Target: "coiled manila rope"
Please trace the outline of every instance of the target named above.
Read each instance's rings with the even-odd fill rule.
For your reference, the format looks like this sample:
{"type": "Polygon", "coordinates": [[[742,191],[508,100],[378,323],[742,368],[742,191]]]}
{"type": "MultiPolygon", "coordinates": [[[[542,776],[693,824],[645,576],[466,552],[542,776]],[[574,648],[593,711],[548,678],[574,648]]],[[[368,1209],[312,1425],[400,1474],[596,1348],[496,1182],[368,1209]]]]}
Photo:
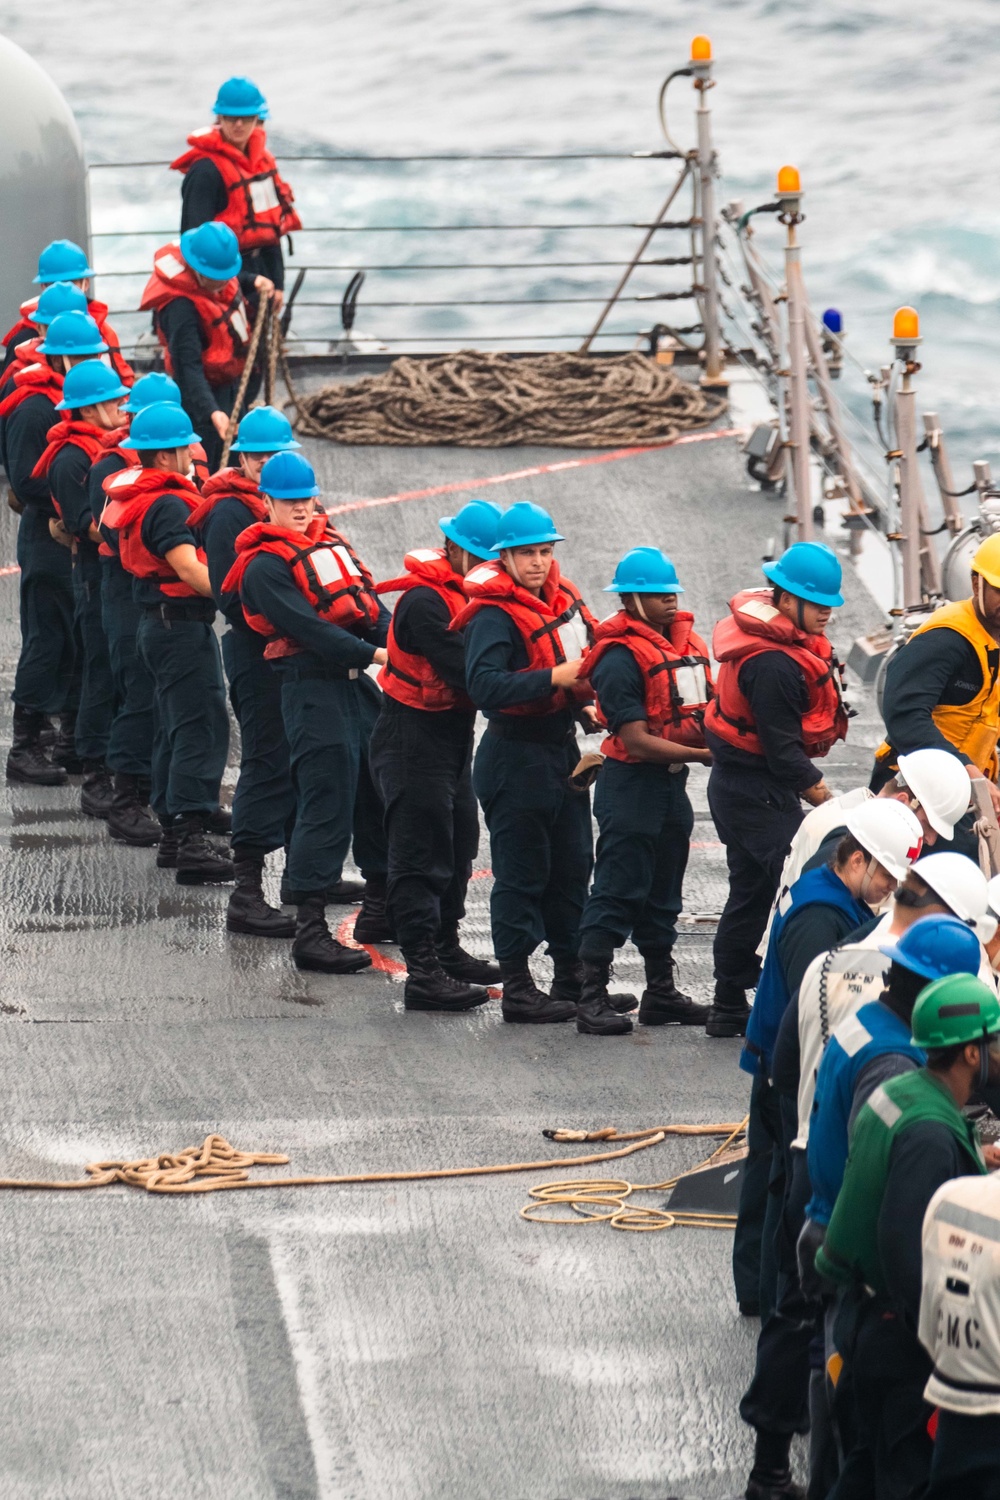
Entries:
{"type": "Polygon", "coordinates": [[[85,1167],[85,1177],[69,1180],[0,1178],[0,1190],[74,1190],[98,1188],[120,1183],[158,1194],[206,1193],[225,1190],[424,1181],[494,1175],[592,1165],[618,1160],[662,1143],[669,1136],[725,1136],[724,1148],[745,1128],[743,1124],[667,1125],[621,1134],[612,1126],[593,1132],[546,1130],[546,1137],[558,1142],[583,1142],[622,1143],[609,1151],[572,1158],[477,1166],[374,1173],[251,1178],[250,1170],[257,1166],[286,1165],[290,1158],[283,1153],[239,1152],[221,1135],[209,1134],[201,1145],[140,1159],[92,1162],[85,1167]]]}
{"type": "Polygon", "coordinates": [[[531,444],[580,448],[616,447],[671,442],[681,433],[715,422],[726,410],[726,397],[705,391],[639,352],[599,358],[563,352],[521,357],[504,353],[467,350],[422,360],[399,356],[384,374],[327,386],[317,392],[299,394],[291,383],[287,358],[282,358],[283,373],[296,414],[294,424],[298,432],[347,444],[402,445],[458,445],[472,448],[531,444]]]}
{"type": "Polygon", "coordinates": [[[653,1208],[640,1205],[626,1205],[626,1200],[638,1192],[669,1192],[683,1179],[721,1162],[747,1129],[748,1117],[731,1128],[729,1135],[711,1154],[695,1167],[664,1181],[650,1184],[636,1184],[620,1179],[583,1179],[551,1182],[531,1188],[528,1195],[533,1201],[520,1210],[520,1216],[529,1222],[542,1224],[579,1225],[607,1222],[615,1229],[637,1232],[648,1232],[680,1227],[730,1229],[735,1227],[736,1215],[653,1208]],[[550,1205],[566,1205],[574,1211],[570,1216],[550,1216],[543,1211],[550,1205]]]}

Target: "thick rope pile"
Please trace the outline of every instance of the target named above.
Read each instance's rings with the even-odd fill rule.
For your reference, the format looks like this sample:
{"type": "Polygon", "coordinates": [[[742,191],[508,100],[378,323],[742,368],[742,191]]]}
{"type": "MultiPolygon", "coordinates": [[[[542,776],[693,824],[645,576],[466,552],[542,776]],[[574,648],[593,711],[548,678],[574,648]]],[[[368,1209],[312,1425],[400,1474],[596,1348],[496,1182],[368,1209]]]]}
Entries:
{"type": "MultiPolygon", "coordinates": [[[[591,1133],[569,1130],[550,1130],[543,1133],[555,1142],[582,1142],[623,1143],[610,1151],[573,1158],[423,1170],[352,1174],[252,1178],[249,1171],[256,1166],[287,1165],[290,1157],[281,1153],[239,1152],[221,1135],[209,1134],[201,1145],[140,1159],[92,1162],[85,1167],[85,1176],[70,1180],[0,1178],[0,1190],[73,1190],[99,1188],[121,1183],[154,1194],[193,1194],[227,1190],[384,1183],[477,1177],[591,1165],[624,1158],[662,1143],[669,1136],[726,1136],[720,1151],[726,1149],[746,1125],[742,1124],[667,1125],[621,1134],[612,1126],[591,1133]]],[[[654,1185],[636,1186],[615,1181],[616,1200],[633,1191],[653,1190],[654,1185]]],[[[573,1184],[582,1190],[579,1202],[593,1205],[592,1183],[573,1184]]],[[[651,1226],[622,1223],[614,1227],[629,1228],[651,1226]]],[[[679,1177],[666,1184],[673,1187],[679,1177]]]]}
{"type": "Polygon", "coordinates": [[[302,396],[291,385],[287,359],[283,359],[283,372],[296,413],[294,425],[299,433],[349,444],[416,445],[455,445],[473,448],[531,444],[579,448],[623,447],[671,442],[681,433],[712,423],[724,414],[726,397],[707,392],[638,352],[603,359],[563,352],[517,358],[505,353],[468,350],[424,360],[399,357],[384,374],[329,386],[302,396]]]}

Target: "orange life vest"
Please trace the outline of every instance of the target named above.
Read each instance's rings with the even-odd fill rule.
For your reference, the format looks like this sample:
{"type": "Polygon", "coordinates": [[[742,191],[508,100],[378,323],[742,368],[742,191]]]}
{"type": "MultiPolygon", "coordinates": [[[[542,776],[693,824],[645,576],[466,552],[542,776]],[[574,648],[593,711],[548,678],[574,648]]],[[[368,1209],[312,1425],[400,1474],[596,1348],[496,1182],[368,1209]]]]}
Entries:
{"type": "Polygon", "coordinates": [[[213,508],[221,501],[227,498],[236,498],[250,511],[256,521],[264,521],[267,517],[267,508],[256,483],[247,478],[240,468],[230,467],[219,471],[207,478],[200,485],[202,501],[189,519],[193,527],[200,527],[213,508]]]}
{"type": "Polygon", "coordinates": [[[805,633],[774,607],[770,588],[743,591],[730,601],[731,616],[717,623],[713,636],[713,653],[720,664],[716,687],[717,694],[705,713],[705,728],[733,747],[762,757],[764,753],[749,704],[738,685],[739,670],[747,660],[766,651],[778,650],[797,663],[803,673],[808,691],[808,706],[802,721],[803,748],[809,757],[824,757],[836,742],[846,737],[848,720],[840,692],[839,667],[830,642],[825,636],[805,633]]]}
{"type": "MultiPolygon", "coordinates": [[[[108,346],[108,360],[124,384],[131,386],[134,382],[134,373],[122,355],[117,334],[107,321],[108,308],[106,304],[88,298],[88,313],[97,323],[103,339],[108,346]]],[[[36,295],[20,305],[20,319],[0,341],[7,347],[23,332],[29,333],[33,340],[40,341],[39,326],[32,320],[40,297],[36,295]]]]}
{"type": "MultiPolygon", "coordinates": [[[[92,464],[116,446],[127,430],[125,426],[110,430],[98,427],[86,421],[73,418],[67,411],[47,432],[47,445],[33,469],[31,477],[37,479],[48,476],[54,459],[63,448],[70,445],[80,448],[92,464]]],[[[58,501],[53,492],[51,501],[58,515],[63,515],[58,501]]]]}
{"type": "MultiPolygon", "coordinates": [[[[426,656],[404,651],[395,639],[395,614],[388,633],[387,646],[388,661],[379,673],[378,684],[387,695],[410,707],[436,712],[457,708],[473,711],[473,705],[466,694],[452,687],[442,679],[426,656]]],[[[461,576],[454,571],[444,550],[437,549],[419,549],[407,554],[404,559],[405,573],[400,577],[378,583],[376,593],[406,592],[417,587],[428,587],[443,601],[452,620],[467,603],[461,576]]]]}
{"type": "MultiPolygon", "coordinates": [[[[176,495],[192,513],[199,503],[199,492],[190,480],[181,475],[156,469],[134,467],[111,474],[104,482],[103,487],[107,498],[100,522],[117,533],[119,558],[126,571],[140,579],[155,580],[164,594],[171,598],[202,598],[196,590],[178,577],[166,560],[149,551],[142,541],[141,531],[144,518],[155,501],[165,494],[176,495]]],[[[199,561],[206,562],[204,551],[197,548],[199,561]]],[[[194,532],[190,541],[196,545],[194,532]]]]}
{"type": "Polygon", "coordinates": [[[174,300],[187,299],[194,306],[199,323],[203,347],[202,360],[205,376],[211,386],[221,386],[239,378],[243,371],[249,342],[249,333],[244,302],[238,279],[234,277],[211,292],[200,284],[182,258],[178,244],[169,244],[156,251],[153,271],[141,298],[140,309],[152,311],[154,329],[165,352],[165,366],[168,374],[174,374],[167,341],[157,314],[174,300]]]}
{"type": "MultiPolygon", "coordinates": [[[[465,576],[464,586],[469,602],[452,621],[451,629],[461,629],[485,606],[499,606],[511,617],[524,641],[528,656],[527,671],[545,670],[583,655],[594,641],[597,623],[574,585],[560,573],[558,563],[554,559],[539,598],[516,582],[499,562],[487,561],[477,565],[465,576]]],[[[512,706],[501,712],[517,715],[542,716],[593,701],[593,692],[582,676],[572,689],[557,688],[546,698],[512,706]]]]}
{"type": "Polygon", "coordinates": [[[188,136],[189,150],[171,163],[171,168],[186,174],[195,163],[204,159],[210,160],[219,171],[228,195],[227,206],[217,217],[230,226],[237,235],[241,250],[275,244],[283,235],[302,228],[301,221],[293,206],[294,197],[291,188],[279,175],[274,157],[267,148],[265,130],[258,125],[252,132],[244,152],[226,141],[217,127],[212,125],[188,136]]]}
{"type": "MultiPolygon", "coordinates": [[[[357,626],[373,626],[381,615],[372,576],[343,535],[334,529],[325,515],[315,517],[304,534],[263,521],[251,525],[236,538],[236,561],[221,585],[223,593],[239,593],[248,564],[263,551],[280,557],[287,565],[295,584],[320,618],[351,632],[357,626]]],[[[244,602],[242,611],[249,626],[269,639],[264,654],[267,659],[277,659],[300,653],[304,648],[292,638],[280,636],[278,629],[263,615],[250,611],[244,602]]]]}
{"type": "MultiPolygon", "coordinates": [[[[693,630],[694,615],[678,611],[666,637],[622,610],[597,625],[596,642],[584,661],[583,673],[589,678],[600,659],[612,646],[624,646],[631,652],[643,677],[647,727],[650,734],[688,746],[704,748],[703,719],[713,688],[707,644],[693,630]]],[[[617,760],[636,763],[617,734],[612,734],[602,743],[602,754],[617,760]]],[[[603,723],[607,723],[598,698],[596,707],[603,723]]]]}
{"type": "Polygon", "coordinates": [[[13,388],[0,404],[0,418],[7,419],[25,400],[34,395],[44,395],[55,405],[62,397],[63,375],[52,368],[45,359],[41,358],[16,368],[13,375],[13,388]]]}

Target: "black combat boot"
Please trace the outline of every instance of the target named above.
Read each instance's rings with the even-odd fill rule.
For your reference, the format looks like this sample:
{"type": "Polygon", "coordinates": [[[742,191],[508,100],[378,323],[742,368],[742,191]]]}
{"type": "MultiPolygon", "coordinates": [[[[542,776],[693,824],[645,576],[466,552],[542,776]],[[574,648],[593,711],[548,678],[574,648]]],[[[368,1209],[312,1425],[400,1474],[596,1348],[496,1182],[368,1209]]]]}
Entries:
{"type": "Polygon", "coordinates": [[[629,1034],[633,1029],[633,1023],[626,1015],[619,1012],[612,1004],[607,989],[611,968],[610,963],[584,960],[582,964],[582,975],[581,996],[577,1009],[577,1031],[583,1034],[606,1036],[629,1034]]]}
{"type": "Polygon", "coordinates": [[[298,906],[292,954],[296,966],[301,969],[338,974],[352,974],[371,966],[371,956],[362,949],[349,948],[335,939],[328,929],[325,918],[325,893],[321,892],[303,897],[298,906]]]}
{"type": "Polygon", "coordinates": [[[212,834],[226,836],[232,832],[232,816],[229,810],[220,807],[216,812],[207,815],[205,822],[206,831],[212,834]]]}
{"type": "Polygon", "coordinates": [[[536,986],[530,972],[528,957],[515,960],[499,961],[503,986],[502,1013],[505,1022],[542,1024],[564,1022],[574,1019],[576,1014],[576,1001],[551,996],[536,986]]]}
{"type": "Polygon", "coordinates": [[[713,999],[705,1024],[706,1034],[711,1037],[726,1038],[745,1036],[750,1013],[745,996],[745,992],[717,981],[713,999]]]}
{"type": "Polygon", "coordinates": [[[395,941],[386,907],[386,876],[369,876],[366,880],[365,893],[355,921],[354,937],[357,942],[375,944],[395,941]]]}
{"type": "Polygon", "coordinates": [[[52,749],[52,761],[60,765],[71,775],[82,774],[85,765],[76,752],[75,743],[76,710],[60,714],[58,731],[52,749]]]}
{"type": "Polygon", "coordinates": [[[705,1025],[709,1016],[710,1006],[697,1003],[676,987],[673,959],[670,954],[645,957],[646,986],[641,997],[638,1020],[641,1025],[652,1026],[674,1023],[685,1025],[705,1025]]]}
{"type": "Polygon", "coordinates": [[[179,843],[179,837],[175,822],[172,818],[168,817],[158,820],[161,832],[156,855],[156,864],[158,868],[176,868],[179,843]]]}
{"type": "Polygon", "coordinates": [[[792,1480],[789,1459],[791,1440],[790,1435],[766,1432],[758,1430],[756,1434],[754,1463],[750,1474],[745,1493],[746,1500],[805,1500],[805,1490],[792,1480]]]}
{"type": "Polygon", "coordinates": [[[499,966],[494,961],[476,958],[463,949],[459,940],[458,923],[441,928],[435,946],[440,967],[454,979],[469,985],[487,986],[501,984],[501,974],[499,966]]]}
{"type": "Polygon", "coordinates": [[[227,931],[273,938],[293,938],[297,927],[294,918],[269,905],[264,896],[262,885],[264,856],[246,849],[234,847],[233,858],[236,886],[229,899],[226,920],[227,931]]]}
{"type": "Polygon", "coordinates": [[[181,814],[174,820],[174,827],[178,840],[176,859],[176,883],[183,885],[197,885],[209,883],[224,883],[234,880],[234,868],[228,853],[217,846],[207,836],[204,817],[199,814],[181,814]]]}
{"type": "Polygon", "coordinates": [[[441,1011],[464,1011],[486,1003],[489,998],[488,991],[484,988],[462,980],[446,972],[431,941],[426,939],[419,942],[404,945],[402,951],[407,970],[407,977],[404,989],[404,1002],[406,1010],[441,1011]]]}
{"type": "Polygon", "coordinates": [[[115,773],[113,785],[114,791],[111,809],[107,818],[109,833],[112,839],[137,847],[149,847],[159,842],[161,837],[161,825],[146,811],[148,794],[139,778],[123,773],[115,773]]]}
{"type": "MultiPolygon", "coordinates": [[[[550,993],[555,998],[570,1000],[576,1005],[581,1002],[583,981],[583,962],[579,959],[554,958],[554,978],[550,993]]],[[[639,1003],[635,995],[628,992],[608,993],[608,1002],[618,1013],[625,1014],[635,1011],[639,1003]]]]}
{"type": "Polygon", "coordinates": [[[366,882],[342,878],[325,892],[327,904],[349,905],[363,901],[366,891],[366,882]]]}
{"type": "Polygon", "coordinates": [[[81,810],[85,815],[96,818],[107,819],[112,809],[114,798],[114,790],[104,761],[84,760],[83,765],[83,780],[81,790],[81,810]]]}
{"type": "Polygon", "coordinates": [[[57,731],[49,715],[41,714],[40,742],[46,750],[50,750],[55,741],[57,731]]]}
{"type": "Polygon", "coordinates": [[[44,715],[15,704],[13,718],[13,738],[6,765],[6,778],[8,782],[23,783],[41,786],[61,786],[67,782],[66,772],[60,766],[54,765],[42,748],[41,733],[44,715]]]}

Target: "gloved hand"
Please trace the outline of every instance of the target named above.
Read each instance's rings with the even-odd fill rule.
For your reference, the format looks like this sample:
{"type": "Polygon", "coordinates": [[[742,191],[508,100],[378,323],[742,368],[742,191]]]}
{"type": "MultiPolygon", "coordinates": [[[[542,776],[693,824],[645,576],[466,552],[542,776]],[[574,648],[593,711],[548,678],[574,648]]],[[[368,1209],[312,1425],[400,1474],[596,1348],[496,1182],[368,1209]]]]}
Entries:
{"type": "Polygon", "coordinates": [[[825,1227],[807,1217],[797,1242],[797,1256],[800,1284],[804,1295],[811,1300],[820,1301],[830,1290],[829,1285],[816,1269],[815,1258],[825,1239],[825,1227]]]}
{"type": "Polygon", "coordinates": [[[578,791],[585,791],[592,786],[604,761],[604,757],[597,752],[587,752],[581,757],[569,778],[570,787],[578,791]]]}

